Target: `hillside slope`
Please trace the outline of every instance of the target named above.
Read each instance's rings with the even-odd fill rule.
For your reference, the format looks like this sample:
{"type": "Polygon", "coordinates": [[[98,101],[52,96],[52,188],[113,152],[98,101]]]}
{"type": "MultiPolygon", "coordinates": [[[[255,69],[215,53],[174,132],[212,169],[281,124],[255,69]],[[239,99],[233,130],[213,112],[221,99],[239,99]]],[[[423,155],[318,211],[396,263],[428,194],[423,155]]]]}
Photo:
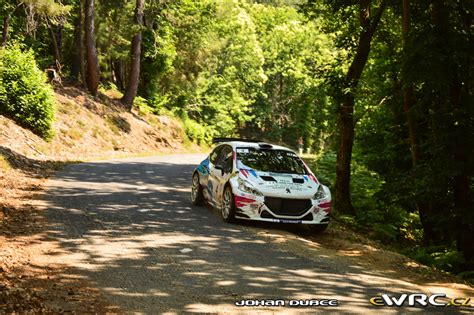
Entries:
{"type": "Polygon", "coordinates": [[[167,116],[160,116],[142,113],[136,111],[131,113],[123,109],[117,100],[102,94],[94,98],[82,90],[74,87],[61,87],[56,89],[56,116],[54,126],[55,137],[48,143],[28,130],[17,125],[10,119],[0,115],[0,147],[7,148],[26,157],[41,160],[54,160],[59,161],[93,159],[98,158],[120,156],[132,154],[170,152],[194,149],[186,139],[184,131],[179,121],[167,116]]]}
{"type": "Polygon", "coordinates": [[[54,126],[55,137],[48,143],[30,131],[17,125],[13,120],[0,115],[0,309],[4,312],[45,312],[60,313],[66,310],[77,313],[117,311],[108,305],[88,282],[77,279],[64,279],[64,269],[55,265],[41,266],[32,264],[32,257],[36,257],[40,252],[50,250],[51,246],[50,242],[45,242],[45,220],[38,204],[42,198],[43,188],[47,178],[65,163],[72,161],[91,160],[132,155],[153,154],[198,150],[199,148],[188,141],[179,121],[171,117],[125,111],[114,98],[103,94],[96,98],[90,96],[80,89],[72,87],[61,87],[56,89],[57,111],[54,126]]]}

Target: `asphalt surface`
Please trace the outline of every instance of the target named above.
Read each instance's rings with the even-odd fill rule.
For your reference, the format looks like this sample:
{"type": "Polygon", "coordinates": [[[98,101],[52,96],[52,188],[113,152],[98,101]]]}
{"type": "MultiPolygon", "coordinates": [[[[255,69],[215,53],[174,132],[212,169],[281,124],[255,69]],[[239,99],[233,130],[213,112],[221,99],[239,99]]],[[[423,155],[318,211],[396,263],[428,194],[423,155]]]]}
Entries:
{"type": "MultiPolygon", "coordinates": [[[[188,154],[116,160],[70,165],[60,172],[48,183],[46,215],[50,226],[49,237],[59,242],[63,252],[52,255],[47,259],[71,266],[73,275],[87,279],[103,292],[109,301],[129,313],[235,312],[266,311],[291,313],[308,312],[339,313],[398,312],[398,309],[372,307],[369,302],[370,298],[381,293],[398,294],[420,291],[416,285],[354,265],[335,260],[328,255],[308,256],[287,246],[277,244],[257,234],[275,226],[259,224],[225,224],[215,209],[193,206],[190,201],[191,171],[205,156],[197,154],[188,154]],[[319,299],[324,298],[339,299],[339,307],[316,307],[297,309],[288,307],[238,308],[234,303],[243,299],[319,299]]],[[[422,312],[426,309],[410,309],[422,312]]]]}

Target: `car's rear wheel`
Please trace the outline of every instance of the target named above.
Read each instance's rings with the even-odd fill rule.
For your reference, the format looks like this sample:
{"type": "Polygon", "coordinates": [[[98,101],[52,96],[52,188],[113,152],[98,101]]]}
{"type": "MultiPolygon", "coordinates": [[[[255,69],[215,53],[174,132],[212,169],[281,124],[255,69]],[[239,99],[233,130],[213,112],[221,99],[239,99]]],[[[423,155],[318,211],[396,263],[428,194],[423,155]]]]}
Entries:
{"type": "Polygon", "coordinates": [[[312,225],[308,225],[308,227],[309,231],[313,234],[318,234],[322,233],[328,228],[328,224],[310,224],[312,225]]]}
{"type": "Polygon", "coordinates": [[[224,221],[229,223],[234,221],[235,219],[235,205],[234,198],[231,187],[227,185],[224,190],[223,196],[223,200],[221,208],[221,215],[224,221]]]}
{"type": "Polygon", "coordinates": [[[196,172],[195,174],[194,172],[192,179],[192,183],[191,200],[194,205],[202,205],[204,201],[203,190],[202,186],[201,186],[199,178],[199,174],[196,172]]]}

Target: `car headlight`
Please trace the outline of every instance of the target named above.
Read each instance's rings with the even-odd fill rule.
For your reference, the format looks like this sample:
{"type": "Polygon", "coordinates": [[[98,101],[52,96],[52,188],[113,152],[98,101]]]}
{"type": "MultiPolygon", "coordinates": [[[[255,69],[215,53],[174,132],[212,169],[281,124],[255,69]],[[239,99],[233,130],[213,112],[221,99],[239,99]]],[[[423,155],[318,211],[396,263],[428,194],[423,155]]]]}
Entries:
{"type": "Polygon", "coordinates": [[[317,191],[314,196],[314,199],[322,199],[326,197],[326,193],[323,187],[324,186],[320,184],[318,187],[317,191]]]}
{"type": "Polygon", "coordinates": [[[250,194],[257,196],[262,196],[262,193],[257,189],[253,187],[253,185],[246,181],[239,178],[238,179],[238,185],[239,190],[243,191],[250,194]]]}

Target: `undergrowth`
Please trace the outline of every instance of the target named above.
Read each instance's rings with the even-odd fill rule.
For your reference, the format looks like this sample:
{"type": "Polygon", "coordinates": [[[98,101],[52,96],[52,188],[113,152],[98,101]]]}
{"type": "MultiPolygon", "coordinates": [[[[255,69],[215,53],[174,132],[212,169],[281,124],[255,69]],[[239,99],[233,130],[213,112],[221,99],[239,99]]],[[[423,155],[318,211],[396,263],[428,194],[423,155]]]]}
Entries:
{"type": "MultiPolygon", "coordinates": [[[[346,226],[400,252],[421,263],[435,268],[439,270],[455,273],[470,281],[474,280],[474,272],[466,271],[462,272],[465,261],[462,254],[456,250],[454,243],[450,246],[424,246],[423,241],[423,232],[418,213],[408,211],[399,205],[386,203],[377,196],[383,187],[384,183],[383,179],[376,173],[367,169],[362,163],[362,158],[355,154],[352,162],[351,185],[351,195],[353,204],[356,210],[355,216],[340,215],[335,208],[334,218],[346,226]]],[[[328,186],[333,194],[335,190],[336,168],[336,153],[331,150],[319,156],[304,157],[306,161],[321,183],[328,186]]]]}

